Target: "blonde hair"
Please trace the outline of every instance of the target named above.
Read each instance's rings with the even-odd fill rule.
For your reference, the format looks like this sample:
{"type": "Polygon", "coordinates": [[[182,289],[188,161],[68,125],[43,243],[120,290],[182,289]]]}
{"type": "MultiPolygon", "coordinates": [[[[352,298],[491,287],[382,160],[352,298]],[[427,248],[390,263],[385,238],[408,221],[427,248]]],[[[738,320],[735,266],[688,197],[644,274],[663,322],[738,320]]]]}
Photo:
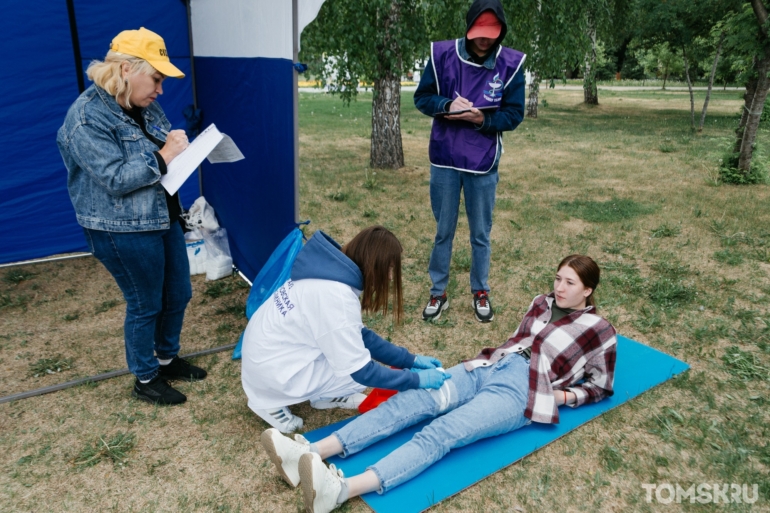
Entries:
{"type": "Polygon", "coordinates": [[[150,63],[143,59],[112,51],[108,51],[104,61],[93,60],[88,67],[86,73],[90,80],[113,96],[119,104],[123,100],[126,107],[131,110],[130,97],[132,92],[130,82],[122,77],[121,67],[124,62],[129,63],[129,75],[141,74],[152,75],[158,71],[150,63]]]}

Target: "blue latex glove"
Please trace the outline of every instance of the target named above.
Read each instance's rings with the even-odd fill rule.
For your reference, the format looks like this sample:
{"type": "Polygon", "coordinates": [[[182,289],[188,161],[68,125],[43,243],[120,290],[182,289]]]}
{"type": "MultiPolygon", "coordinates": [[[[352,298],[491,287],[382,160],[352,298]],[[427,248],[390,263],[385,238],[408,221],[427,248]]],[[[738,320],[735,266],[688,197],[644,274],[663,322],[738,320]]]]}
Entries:
{"type": "Polygon", "coordinates": [[[434,369],[425,369],[417,371],[419,378],[419,388],[424,389],[437,389],[441,387],[446,379],[450,379],[451,375],[442,370],[434,369]]]}
{"type": "Polygon", "coordinates": [[[416,355],[412,368],[415,369],[430,369],[440,367],[442,366],[441,362],[437,359],[433,357],[421,355],[416,355]]]}

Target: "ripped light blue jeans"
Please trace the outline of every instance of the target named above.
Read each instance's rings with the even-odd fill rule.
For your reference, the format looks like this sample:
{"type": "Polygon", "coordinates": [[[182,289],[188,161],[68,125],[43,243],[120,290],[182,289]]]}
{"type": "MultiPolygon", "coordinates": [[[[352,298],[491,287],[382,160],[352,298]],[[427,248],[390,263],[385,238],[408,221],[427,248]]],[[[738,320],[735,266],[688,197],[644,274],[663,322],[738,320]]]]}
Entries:
{"type": "Polygon", "coordinates": [[[461,363],[447,371],[453,376],[438,390],[410,390],[398,394],[375,409],[358,417],[334,433],[343,447],[343,457],[360,451],[378,441],[426,419],[435,419],[413,436],[411,440],[368,468],[374,471],[379,479],[382,493],[411,479],[440,459],[452,449],[462,447],[481,439],[511,432],[529,423],[524,414],[527,402],[529,383],[529,361],[515,353],[510,353],[490,367],[480,367],[469,373],[461,363]]]}

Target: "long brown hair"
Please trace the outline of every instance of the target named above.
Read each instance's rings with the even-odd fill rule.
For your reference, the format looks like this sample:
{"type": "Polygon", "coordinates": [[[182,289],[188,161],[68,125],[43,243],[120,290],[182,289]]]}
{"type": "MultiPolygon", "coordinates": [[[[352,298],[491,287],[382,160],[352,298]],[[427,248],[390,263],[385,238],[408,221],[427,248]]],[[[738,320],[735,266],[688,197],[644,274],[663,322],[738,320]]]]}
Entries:
{"type": "Polygon", "coordinates": [[[401,263],[402,246],[394,234],[382,226],[371,226],[363,230],[350,241],[342,247],[342,252],[358,266],[363,276],[363,292],[361,300],[362,310],[369,312],[375,312],[380,311],[387,315],[389,307],[390,274],[392,269],[393,293],[393,315],[396,323],[400,323],[403,316],[403,305],[401,263]]]}
{"type": "Polygon", "coordinates": [[[596,307],[594,299],[594,293],[600,281],[600,269],[597,263],[591,258],[587,256],[578,254],[574,254],[566,257],[561,261],[557,268],[557,272],[565,266],[567,266],[574,270],[577,275],[584,286],[592,289],[591,293],[586,299],[586,305],[596,307]]]}

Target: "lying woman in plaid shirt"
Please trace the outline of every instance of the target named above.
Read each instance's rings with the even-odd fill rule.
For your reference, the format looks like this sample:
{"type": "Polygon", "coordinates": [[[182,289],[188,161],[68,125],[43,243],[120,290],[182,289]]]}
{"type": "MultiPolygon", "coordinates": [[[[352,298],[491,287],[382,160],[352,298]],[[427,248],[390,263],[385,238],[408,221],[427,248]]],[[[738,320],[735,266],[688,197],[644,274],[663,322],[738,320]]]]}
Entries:
{"type": "Polygon", "coordinates": [[[440,388],[413,390],[400,393],[375,409],[357,418],[329,436],[311,445],[299,434],[293,441],[271,428],[262,434],[262,443],[281,476],[294,487],[301,482],[307,511],[315,513],[329,512],[350,498],[376,490],[382,493],[412,478],[440,459],[452,449],[462,447],[480,439],[511,432],[532,422],[559,423],[558,406],[566,404],[572,408],[612,396],[616,355],[616,332],[609,322],[596,314],[593,293],[599,282],[600,270],[591,257],[571,254],[558,265],[553,292],[535,298],[513,336],[501,347],[484,349],[479,355],[450,369],[440,388]],[[436,418],[409,441],[358,475],[346,479],[332,464],[327,468],[321,460],[331,456],[353,454],[388,436],[429,418],[436,418]]]}

